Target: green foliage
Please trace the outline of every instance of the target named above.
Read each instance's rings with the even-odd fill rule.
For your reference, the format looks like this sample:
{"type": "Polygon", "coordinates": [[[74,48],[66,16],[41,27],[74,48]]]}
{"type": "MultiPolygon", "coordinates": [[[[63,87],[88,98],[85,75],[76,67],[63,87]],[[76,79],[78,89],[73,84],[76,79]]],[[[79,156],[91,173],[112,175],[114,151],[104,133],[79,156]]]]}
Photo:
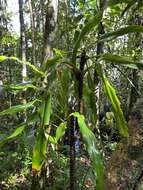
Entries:
{"type": "Polygon", "coordinates": [[[109,0],[109,6],[112,6],[117,4],[126,3],[126,4],[139,2],[141,0],[109,0]]]}
{"type": "Polygon", "coordinates": [[[115,31],[103,34],[99,39],[99,41],[111,40],[111,38],[113,39],[118,37],[121,36],[132,33],[142,33],[143,31],[143,26],[133,25],[129,26],[126,27],[122,28],[121,28],[115,31]]]}
{"type": "Polygon", "coordinates": [[[134,69],[138,69],[142,70],[143,68],[143,63],[139,62],[137,62],[134,58],[122,56],[116,55],[109,53],[102,55],[103,60],[105,60],[107,62],[111,62],[116,64],[120,64],[127,67],[134,69]]]}
{"type": "Polygon", "coordinates": [[[18,126],[15,131],[9,136],[4,139],[5,140],[0,141],[0,145],[2,145],[8,141],[16,137],[21,134],[24,130],[26,126],[26,124],[22,124],[22,126],[21,124],[19,128],[18,126]]]}
{"type": "Polygon", "coordinates": [[[87,23],[82,29],[80,33],[78,35],[75,33],[77,39],[73,38],[75,39],[75,44],[73,50],[72,62],[74,65],[76,61],[76,57],[78,49],[80,46],[81,41],[84,39],[85,35],[89,33],[94,27],[98,26],[98,25],[100,22],[102,18],[102,13],[98,13],[97,15],[90,19],[87,23]]]}
{"type": "Polygon", "coordinates": [[[28,103],[20,105],[13,106],[1,112],[0,111],[0,116],[8,115],[12,115],[17,113],[20,112],[24,111],[34,106],[35,103],[39,101],[40,100],[35,100],[33,101],[32,101],[28,103]]]}
{"type": "Polygon", "coordinates": [[[41,75],[44,76],[44,73],[37,67],[28,62],[24,61],[22,61],[16,57],[12,57],[0,56],[0,62],[7,60],[11,61],[15,61],[21,64],[21,65],[25,64],[28,65],[33,72],[41,75]]]}
{"type": "Polygon", "coordinates": [[[39,112],[41,120],[42,126],[45,126],[49,124],[50,117],[51,113],[51,96],[49,93],[46,99],[46,100],[43,101],[40,107],[39,112]]]}
{"type": "Polygon", "coordinates": [[[77,112],[70,114],[73,115],[75,117],[77,117],[78,124],[84,141],[86,145],[87,150],[92,161],[92,163],[93,169],[96,174],[96,179],[97,183],[96,186],[97,190],[103,190],[104,188],[104,169],[103,164],[100,153],[97,149],[97,141],[94,134],[93,133],[87,126],[84,119],[84,116],[77,112]]]}
{"type": "MultiPolygon", "coordinates": [[[[59,17],[58,30],[56,33],[56,38],[52,46],[56,47],[53,51],[54,56],[49,58],[45,64],[41,65],[41,49],[43,45],[42,37],[43,23],[44,18],[35,15],[35,28],[36,64],[34,65],[29,62],[32,58],[31,36],[27,35],[27,61],[23,62],[18,57],[10,57],[9,50],[10,48],[5,38],[1,44],[8,45],[8,52],[6,47],[3,48],[5,54],[0,56],[1,66],[5,67],[1,77],[4,85],[0,85],[8,93],[4,103],[4,108],[0,113],[1,119],[8,118],[4,122],[6,130],[2,132],[0,145],[19,136],[24,132],[22,146],[24,146],[24,141],[29,142],[33,150],[32,165],[32,169],[39,172],[48,158],[52,161],[52,178],[55,178],[53,187],[47,188],[69,188],[69,155],[63,156],[60,149],[63,145],[61,140],[64,136],[67,128],[67,116],[71,113],[71,109],[77,110],[79,98],[78,95],[79,91],[78,87],[80,75],[83,75],[83,90],[82,99],[84,114],[86,115],[88,125],[92,126],[92,130],[88,128],[85,122],[84,116],[77,112],[70,114],[76,117],[82,136],[92,163],[92,169],[97,177],[93,179],[95,188],[99,190],[104,190],[104,167],[100,152],[97,148],[97,144],[104,153],[106,147],[111,150],[107,157],[110,157],[110,152],[114,150],[118,140],[109,141],[112,134],[107,135],[106,140],[100,141],[103,131],[96,133],[97,139],[92,131],[96,129],[97,115],[98,109],[96,106],[97,102],[95,92],[96,85],[95,76],[102,81],[103,89],[99,89],[100,93],[99,107],[102,109],[107,101],[106,96],[112,105],[113,112],[106,114],[111,117],[104,120],[106,124],[111,126],[115,120],[119,131],[124,137],[128,137],[128,128],[121,107],[120,102],[115,89],[119,91],[121,102],[125,99],[124,97],[127,93],[127,99],[130,91],[125,76],[120,75],[116,70],[117,76],[114,76],[115,69],[112,64],[102,64],[102,69],[100,66],[101,61],[125,66],[132,69],[143,70],[143,63],[130,55],[133,50],[129,46],[129,41],[133,41],[128,34],[137,35],[143,33],[143,26],[139,25],[129,25],[128,20],[132,20],[128,16],[132,7],[136,8],[142,3],[140,0],[136,1],[130,0],[109,0],[109,7],[103,17],[103,7],[99,6],[99,1],[94,0],[82,1],[71,1],[69,8],[66,3],[61,1],[59,6],[63,7],[59,12],[59,17]],[[10,136],[4,135],[10,128],[8,123],[12,124],[21,120],[15,114],[21,112],[26,112],[26,122],[15,129],[10,136]],[[15,73],[21,73],[21,68],[24,63],[27,67],[27,80],[33,82],[18,83],[15,73]],[[80,47],[84,47],[87,57],[83,73],[80,72],[80,47]],[[13,106],[5,110],[6,105],[14,105],[21,101],[19,95],[23,90],[26,94],[24,98],[26,99],[28,103],[20,105],[13,106]],[[115,86],[114,88],[102,72],[104,71],[109,73],[109,77],[115,86]],[[103,47],[103,52],[113,52],[100,55],[96,52],[103,47]],[[121,89],[123,84],[127,85],[128,92],[121,89]],[[13,65],[20,65],[17,70],[11,69],[13,65]],[[120,56],[117,54],[124,55],[128,54],[128,57],[124,56],[120,56]],[[112,32],[106,33],[112,28],[112,32]],[[104,41],[109,41],[107,42],[104,47],[104,41]],[[99,27],[103,27],[101,32],[99,27]],[[32,72],[28,72],[30,68],[32,72]],[[11,117],[15,119],[11,121],[11,117]],[[7,74],[10,75],[8,79],[7,74]],[[17,94],[12,92],[18,92],[17,94]]],[[[77,163],[77,169],[80,174],[78,180],[80,189],[84,189],[84,179],[87,176],[82,176],[84,169],[88,169],[89,165],[80,168],[77,163]]],[[[45,14],[46,8],[36,0],[32,1],[34,11],[40,10],[39,13],[45,14]]],[[[78,155],[76,161],[80,163],[84,156],[86,156],[81,148],[81,155],[78,155]]],[[[137,41],[132,47],[140,50],[140,42],[137,41]]],[[[91,171],[92,175],[86,175],[91,179],[94,174],[91,171]]],[[[14,51],[20,48],[14,46],[14,51]]],[[[108,127],[104,124],[103,130],[108,127]]],[[[29,160],[31,165],[31,156],[29,160]]],[[[85,186],[85,189],[90,188],[85,186]]]]}
{"type": "Polygon", "coordinates": [[[5,86],[3,87],[10,88],[12,90],[17,90],[15,91],[26,89],[31,88],[35,90],[38,90],[38,88],[32,84],[26,83],[28,84],[24,83],[20,83],[20,84],[5,86]]]}
{"type": "Polygon", "coordinates": [[[112,104],[113,111],[115,116],[115,119],[117,123],[117,126],[119,130],[120,134],[126,137],[128,136],[128,130],[125,118],[124,117],[122,110],[120,106],[120,102],[116,94],[116,91],[115,90],[111,85],[105,76],[102,76],[102,80],[104,89],[104,91],[106,95],[112,104]]]}
{"type": "Polygon", "coordinates": [[[59,127],[57,127],[55,139],[56,139],[56,143],[57,142],[64,136],[66,128],[67,128],[67,126],[66,122],[62,123],[61,123],[59,127]]]}
{"type": "Polygon", "coordinates": [[[33,150],[32,165],[32,169],[36,171],[40,171],[40,170],[42,167],[46,159],[47,145],[48,140],[47,139],[42,128],[41,128],[38,133],[37,136],[36,141],[35,139],[35,144],[33,150]]]}

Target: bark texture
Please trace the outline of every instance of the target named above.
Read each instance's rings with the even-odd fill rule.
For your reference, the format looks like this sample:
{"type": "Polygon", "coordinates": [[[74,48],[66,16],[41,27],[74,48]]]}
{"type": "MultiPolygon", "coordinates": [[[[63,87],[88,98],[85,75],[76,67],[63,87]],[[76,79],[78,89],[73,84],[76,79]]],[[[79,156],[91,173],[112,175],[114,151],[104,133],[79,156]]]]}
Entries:
{"type": "Polygon", "coordinates": [[[50,0],[47,6],[46,20],[45,23],[44,40],[43,56],[44,60],[43,63],[46,63],[48,58],[53,57],[53,53],[52,48],[54,43],[55,37],[56,26],[57,22],[58,8],[58,0],[50,0]]]}
{"type": "Polygon", "coordinates": [[[105,179],[106,177],[105,184],[105,190],[135,190],[140,189],[140,185],[143,174],[143,98],[138,101],[134,107],[128,123],[129,133],[130,136],[127,138],[122,140],[113,154],[107,165],[105,173],[105,179]]]}
{"type": "MultiPolygon", "coordinates": [[[[26,44],[25,29],[24,16],[23,12],[24,8],[24,4],[23,0],[19,0],[19,12],[20,28],[20,51],[21,59],[23,62],[26,61],[26,44]]],[[[22,73],[22,77],[23,81],[24,82],[27,76],[27,72],[26,65],[27,64],[23,63],[22,73]]]]}

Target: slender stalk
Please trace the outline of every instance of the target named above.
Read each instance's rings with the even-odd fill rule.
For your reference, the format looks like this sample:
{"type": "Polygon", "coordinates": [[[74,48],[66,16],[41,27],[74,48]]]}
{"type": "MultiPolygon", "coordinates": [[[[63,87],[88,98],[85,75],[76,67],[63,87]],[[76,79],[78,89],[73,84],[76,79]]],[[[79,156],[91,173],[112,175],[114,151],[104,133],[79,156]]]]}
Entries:
{"type": "Polygon", "coordinates": [[[74,129],[75,123],[75,119],[74,117],[70,117],[69,123],[68,127],[69,125],[69,138],[70,152],[70,156],[69,154],[70,158],[70,190],[76,190],[75,185],[76,180],[75,173],[75,160],[76,162],[75,157],[75,137],[74,139],[75,131],[75,127],[74,129]]]}

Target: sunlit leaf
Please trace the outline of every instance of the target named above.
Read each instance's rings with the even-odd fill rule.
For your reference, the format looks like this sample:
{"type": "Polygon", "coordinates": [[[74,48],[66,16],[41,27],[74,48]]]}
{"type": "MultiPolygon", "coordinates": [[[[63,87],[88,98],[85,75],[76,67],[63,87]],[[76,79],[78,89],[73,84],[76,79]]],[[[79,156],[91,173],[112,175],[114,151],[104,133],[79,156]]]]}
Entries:
{"type": "Polygon", "coordinates": [[[92,161],[92,163],[93,169],[96,174],[96,189],[99,190],[103,190],[104,188],[104,168],[102,159],[100,153],[97,149],[96,140],[95,136],[91,130],[87,127],[85,121],[84,116],[77,112],[70,114],[73,115],[75,117],[77,117],[78,123],[80,130],[81,133],[84,141],[86,145],[87,149],[88,152],[92,161]]]}
{"type": "Polygon", "coordinates": [[[32,164],[32,169],[37,171],[41,171],[40,170],[44,163],[46,159],[47,145],[47,139],[44,133],[44,130],[41,128],[36,138],[36,139],[33,151],[32,164]]]}
{"type": "Polygon", "coordinates": [[[16,57],[12,56],[13,57],[0,56],[0,61],[8,60],[12,60],[16,61],[22,65],[23,64],[25,64],[29,66],[32,70],[33,71],[36,73],[40,74],[40,75],[44,76],[44,73],[37,67],[28,62],[24,61],[22,61],[16,57]]]}
{"type": "Polygon", "coordinates": [[[36,100],[32,101],[28,103],[20,105],[13,106],[1,112],[0,111],[0,116],[7,115],[9,114],[12,115],[16,113],[24,111],[34,106],[34,104],[39,100],[36,100]]]}
{"type": "MultiPolygon", "coordinates": [[[[28,62],[22,62],[29,66],[32,70],[33,71],[36,73],[40,74],[40,75],[44,76],[44,73],[37,67],[28,62]]],[[[21,62],[21,61],[20,60],[20,62],[21,62]]]]}
{"type": "Polygon", "coordinates": [[[1,62],[7,59],[7,57],[6,56],[2,56],[1,54],[0,58],[0,62],[1,62]]]}
{"type": "Polygon", "coordinates": [[[16,90],[21,90],[29,88],[36,89],[38,88],[32,84],[28,83],[19,83],[21,84],[12,85],[8,86],[11,88],[9,89],[16,90]]]}

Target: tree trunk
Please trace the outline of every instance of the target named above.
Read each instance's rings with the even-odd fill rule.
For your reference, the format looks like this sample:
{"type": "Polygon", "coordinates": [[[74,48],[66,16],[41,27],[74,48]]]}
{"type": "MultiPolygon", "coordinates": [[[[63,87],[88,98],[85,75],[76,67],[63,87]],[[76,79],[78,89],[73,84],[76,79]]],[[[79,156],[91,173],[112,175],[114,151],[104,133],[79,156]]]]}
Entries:
{"type": "MultiPolygon", "coordinates": [[[[139,97],[139,92],[138,94],[139,88],[139,71],[137,70],[133,70],[131,74],[132,74],[132,76],[131,81],[132,79],[133,86],[131,86],[130,94],[129,99],[128,111],[128,115],[127,118],[129,118],[131,112],[134,104],[137,100],[139,97]]],[[[135,33],[135,42],[132,42],[134,46],[135,55],[134,58],[136,62],[139,58],[139,53],[142,54],[142,44],[141,37],[142,39],[142,34],[137,33],[136,35],[135,33]],[[138,51],[140,48],[140,52],[138,51]]],[[[132,21],[134,25],[142,25],[142,20],[141,16],[140,16],[137,14],[136,13],[132,21]]]]}
{"type": "Polygon", "coordinates": [[[46,19],[45,24],[44,39],[43,56],[43,64],[45,64],[47,62],[48,58],[53,57],[53,50],[52,50],[54,42],[55,36],[56,26],[57,22],[58,8],[58,0],[52,0],[48,3],[47,8],[46,19]]]}
{"type": "MultiPolygon", "coordinates": [[[[96,102],[97,118],[96,124],[96,128],[95,132],[97,130],[99,134],[99,139],[100,137],[99,122],[100,105],[100,90],[101,86],[99,77],[95,69],[94,74],[94,78],[95,92],[96,102]]],[[[104,52],[104,42],[98,42],[97,45],[97,49],[96,51],[97,57],[104,52]]],[[[100,22],[98,26],[98,36],[99,36],[105,33],[104,30],[104,28],[102,22],[100,22]]],[[[100,5],[100,10],[103,10],[105,5],[106,5],[104,1],[105,0],[100,0],[99,3],[100,3],[99,7],[100,5]]],[[[97,60],[95,61],[98,61],[98,57],[97,60]]],[[[97,62],[96,63],[97,65],[97,62]]]]}
{"type": "MultiPolygon", "coordinates": [[[[52,57],[53,57],[53,44],[55,36],[56,26],[57,22],[58,6],[58,0],[51,0],[47,5],[47,9],[45,23],[44,37],[43,42],[44,42],[43,51],[43,55],[42,60],[43,58],[43,64],[46,64],[47,60],[52,57]]],[[[32,189],[36,188],[36,186],[38,186],[43,190],[50,186],[53,186],[53,178],[52,167],[53,167],[50,163],[49,165],[48,154],[48,146],[47,148],[47,160],[44,164],[41,170],[40,175],[38,178],[37,182],[36,184],[34,179],[31,190],[32,189]]],[[[45,77],[43,83],[43,89],[44,87],[46,91],[48,87],[47,81],[47,77],[45,77]]],[[[51,130],[49,127],[48,130],[49,135],[51,130]]],[[[47,98],[46,96],[45,98],[47,98]]]]}
{"type": "MultiPolygon", "coordinates": [[[[21,59],[23,62],[26,61],[26,45],[25,34],[25,30],[24,17],[23,13],[24,5],[23,0],[19,0],[19,12],[20,28],[20,53],[21,59]]],[[[27,64],[23,63],[22,74],[22,81],[24,82],[27,76],[27,72],[26,65],[27,64]]]]}
{"type": "Polygon", "coordinates": [[[34,14],[32,5],[31,0],[28,0],[30,15],[31,28],[32,36],[32,61],[35,66],[36,64],[36,53],[35,38],[35,25],[34,14]]]}

